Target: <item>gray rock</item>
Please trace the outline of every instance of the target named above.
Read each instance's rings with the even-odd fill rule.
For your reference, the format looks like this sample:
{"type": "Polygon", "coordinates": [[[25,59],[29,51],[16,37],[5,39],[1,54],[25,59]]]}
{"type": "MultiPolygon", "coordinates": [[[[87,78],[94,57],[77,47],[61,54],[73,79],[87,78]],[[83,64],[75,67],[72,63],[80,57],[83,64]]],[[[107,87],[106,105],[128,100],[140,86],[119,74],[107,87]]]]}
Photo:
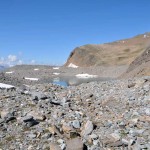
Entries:
{"type": "Polygon", "coordinates": [[[62,139],[60,139],[56,141],[60,144],[63,144],[64,142],[64,140],[62,139]]]}
{"type": "Polygon", "coordinates": [[[33,116],[28,115],[28,116],[23,117],[22,119],[24,122],[28,122],[33,120],[33,116]]]}
{"type": "Polygon", "coordinates": [[[53,99],[53,100],[50,101],[51,104],[58,105],[62,105],[61,102],[62,101],[57,101],[53,99]]]}
{"type": "MultiPolygon", "coordinates": [[[[130,141],[127,140],[123,138],[122,141],[123,144],[128,145],[129,145],[130,141]]],[[[132,143],[131,144],[132,146],[132,143]]]]}
{"type": "Polygon", "coordinates": [[[65,150],[66,148],[66,144],[64,143],[60,145],[61,150],[65,150]]]}
{"type": "Polygon", "coordinates": [[[35,138],[36,138],[36,134],[31,133],[27,135],[28,137],[32,139],[35,138]]]}
{"type": "Polygon", "coordinates": [[[6,122],[7,123],[12,120],[17,119],[14,117],[14,113],[8,113],[4,118],[4,119],[6,122]]]}
{"type": "Polygon", "coordinates": [[[50,133],[44,133],[46,134],[42,135],[42,138],[46,138],[47,139],[51,138],[52,134],[50,133]]]}
{"type": "Polygon", "coordinates": [[[114,140],[115,141],[119,141],[120,139],[121,138],[119,133],[115,132],[116,133],[112,133],[111,135],[114,140]]]}
{"type": "Polygon", "coordinates": [[[66,150],[83,150],[84,145],[83,144],[80,138],[75,138],[67,141],[67,145],[66,150]]]}
{"type": "Polygon", "coordinates": [[[96,140],[99,138],[98,135],[94,134],[91,134],[90,137],[91,139],[96,140]]]}
{"type": "Polygon", "coordinates": [[[74,120],[72,123],[73,127],[77,129],[81,127],[81,125],[79,121],[78,120],[74,120]]]}
{"type": "Polygon", "coordinates": [[[145,112],[147,116],[148,114],[150,117],[150,108],[146,108],[145,112]]]}
{"type": "Polygon", "coordinates": [[[32,92],[31,95],[32,95],[32,99],[35,100],[40,100],[40,99],[44,100],[48,98],[46,95],[41,92],[32,92]]]}
{"type": "Polygon", "coordinates": [[[3,138],[7,135],[2,134],[0,134],[0,138],[3,138]]]}
{"type": "Polygon", "coordinates": [[[38,124],[39,123],[35,120],[32,120],[25,123],[26,128],[27,127],[31,127],[38,124]]]}
{"type": "Polygon", "coordinates": [[[92,133],[94,127],[92,121],[90,121],[88,120],[85,125],[83,131],[82,129],[82,133],[80,133],[84,136],[88,135],[92,133]]]}
{"type": "Polygon", "coordinates": [[[132,129],[131,129],[129,133],[133,136],[137,136],[142,134],[145,130],[145,129],[138,130],[132,129]]]}
{"type": "Polygon", "coordinates": [[[93,140],[93,145],[97,145],[98,147],[99,143],[99,140],[93,140]]]}
{"type": "Polygon", "coordinates": [[[113,147],[119,147],[125,144],[121,142],[123,141],[116,141],[116,142],[109,144],[108,145],[108,146],[113,147]]]}
{"type": "Polygon", "coordinates": [[[4,123],[6,121],[4,119],[0,119],[0,124],[4,123]]]}
{"type": "Polygon", "coordinates": [[[101,150],[101,148],[94,145],[93,144],[90,148],[90,150],[101,150]]]}

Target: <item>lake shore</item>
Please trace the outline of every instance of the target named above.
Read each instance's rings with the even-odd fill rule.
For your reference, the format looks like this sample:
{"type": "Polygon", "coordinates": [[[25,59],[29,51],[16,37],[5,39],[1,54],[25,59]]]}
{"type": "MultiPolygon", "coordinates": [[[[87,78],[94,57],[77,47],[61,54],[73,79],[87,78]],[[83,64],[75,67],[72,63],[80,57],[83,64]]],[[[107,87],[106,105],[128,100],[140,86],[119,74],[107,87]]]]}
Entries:
{"type": "Polygon", "coordinates": [[[120,76],[121,74],[125,72],[128,66],[124,66],[104,67],[94,67],[86,68],[78,67],[80,68],[62,67],[56,67],[37,65],[20,65],[22,66],[18,66],[6,69],[3,73],[0,73],[0,82],[2,82],[10,84],[10,83],[14,85],[31,84],[33,85],[39,83],[41,84],[46,83],[53,82],[53,80],[57,80],[58,79],[66,81],[71,84],[77,81],[77,83],[75,83],[75,85],[79,84],[80,83],[82,82],[81,80],[83,79],[83,82],[89,81],[107,80],[116,78],[120,76]],[[79,83],[78,84],[78,80],[79,80],[79,83]]]}

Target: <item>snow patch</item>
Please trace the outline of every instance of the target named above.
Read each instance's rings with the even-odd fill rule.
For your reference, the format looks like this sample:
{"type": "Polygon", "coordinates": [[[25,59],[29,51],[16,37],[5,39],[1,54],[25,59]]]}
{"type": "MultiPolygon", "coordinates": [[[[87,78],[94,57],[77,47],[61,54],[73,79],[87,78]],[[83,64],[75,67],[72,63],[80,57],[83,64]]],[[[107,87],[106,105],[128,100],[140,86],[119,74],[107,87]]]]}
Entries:
{"type": "Polygon", "coordinates": [[[59,75],[61,73],[52,73],[55,75],[59,75]]]}
{"type": "Polygon", "coordinates": [[[12,71],[10,72],[4,72],[7,74],[11,74],[15,72],[12,71]]]}
{"type": "Polygon", "coordinates": [[[73,68],[78,68],[78,66],[74,65],[76,64],[71,63],[67,66],[73,68]]]}
{"type": "Polygon", "coordinates": [[[0,88],[8,89],[15,88],[14,86],[6,84],[0,83],[0,88]]]}
{"type": "Polygon", "coordinates": [[[53,69],[57,69],[56,70],[60,68],[58,67],[53,67],[53,69]]]}
{"type": "Polygon", "coordinates": [[[96,78],[98,76],[96,75],[83,74],[77,74],[76,77],[79,78],[96,78]]]}
{"type": "Polygon", "coordinates": [[[40,69],[36,68],[35,67],[34,71],[38,71],[40,69]]]}
{"type": "Polygon", "coordinates": [[[25,77],[26,80],[36,81],[40,80],[37,78],[29,78],[25,77]]]}

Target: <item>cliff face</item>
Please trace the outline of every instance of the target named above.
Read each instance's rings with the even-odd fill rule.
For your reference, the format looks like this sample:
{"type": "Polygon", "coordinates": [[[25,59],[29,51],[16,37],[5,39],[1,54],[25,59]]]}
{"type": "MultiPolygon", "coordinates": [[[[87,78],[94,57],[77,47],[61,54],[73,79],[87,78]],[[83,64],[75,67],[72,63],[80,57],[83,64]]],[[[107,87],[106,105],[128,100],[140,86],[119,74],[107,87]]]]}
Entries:
{"type": "Polygon", "coordinates": [[[90,44],[75,48],[71,53],[65,65],[65,66],[69,66],[69,64],[73,64],[77,66],[83,67],[98,66],[105,66],[124,65],[128,65],[138,56],[142,53],[147,46],[150,41],[150,33],[146,33],[133,37],[133,38],[116,41],[111,43],[99,44],[96,45],[90,44]]]}
{"type": "Polygon", "coordinates": [[[96,52],[100,50],[95,48],[97,47],[93,45],[86,45],[84,46],[75,48],[71,53],[66,64],[67,65],[71,64],[70,63],[74,64],[78,66],[92,66],[96,64],[99,58],[96,53],[98,53],[96,52]]]}

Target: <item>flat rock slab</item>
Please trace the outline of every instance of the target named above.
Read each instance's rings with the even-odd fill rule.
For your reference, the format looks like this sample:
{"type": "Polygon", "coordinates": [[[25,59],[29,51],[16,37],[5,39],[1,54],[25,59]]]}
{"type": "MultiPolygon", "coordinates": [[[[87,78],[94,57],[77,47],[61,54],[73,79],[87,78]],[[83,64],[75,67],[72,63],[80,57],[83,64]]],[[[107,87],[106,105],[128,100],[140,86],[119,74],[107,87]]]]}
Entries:
{"type": "Polygon", "coordinates": [[[67,145],[66,150],[83,150],[84,146],[80,138],[75,138],[67,141],[67,145]]]}
{"type": "Polygon", "coordinates": [[[94,128],[92,121],[90,121],[88,120],[85,125],[84,128],[85,129],[83,129],[81,134],[84,136],[91,134],[94,128]]]}

